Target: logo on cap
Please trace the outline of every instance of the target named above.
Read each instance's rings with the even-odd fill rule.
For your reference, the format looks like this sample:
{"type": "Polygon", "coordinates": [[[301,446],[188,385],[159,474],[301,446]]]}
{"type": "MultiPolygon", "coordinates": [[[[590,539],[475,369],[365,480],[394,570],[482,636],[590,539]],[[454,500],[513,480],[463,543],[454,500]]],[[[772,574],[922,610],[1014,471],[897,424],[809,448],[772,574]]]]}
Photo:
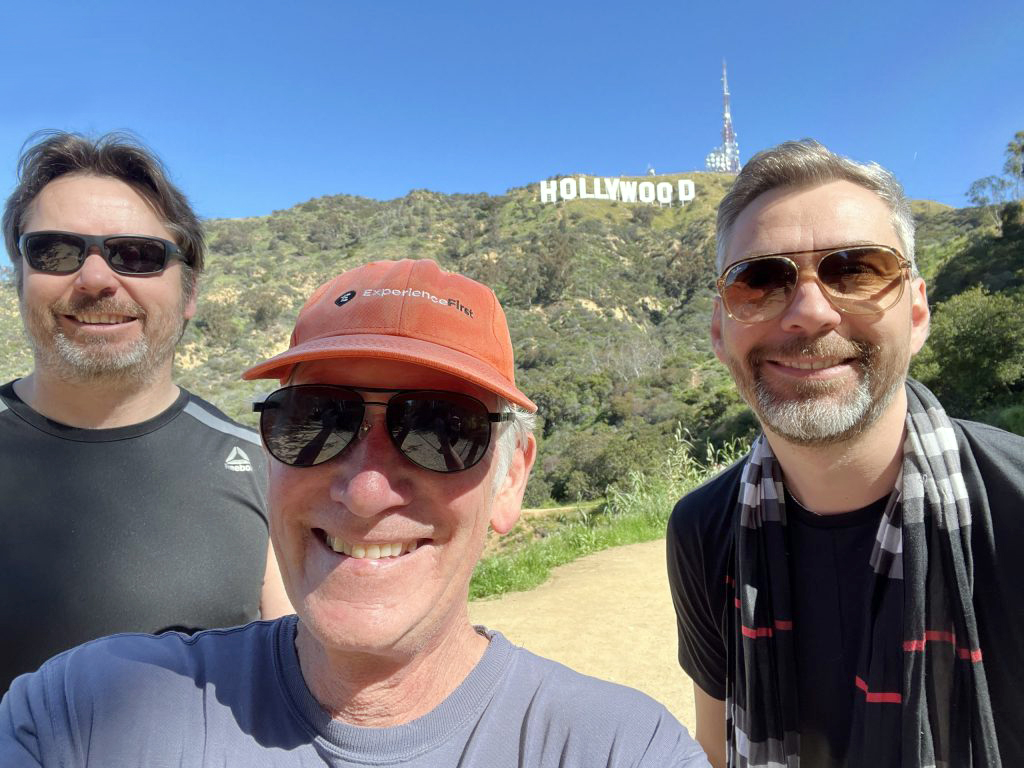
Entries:
{"type": "Polygon", "coordinates": [[[350,301],[356,295],[356,291],[351,290],[339,296],[335,301],[336,306],[342,306],[350,301]]]}

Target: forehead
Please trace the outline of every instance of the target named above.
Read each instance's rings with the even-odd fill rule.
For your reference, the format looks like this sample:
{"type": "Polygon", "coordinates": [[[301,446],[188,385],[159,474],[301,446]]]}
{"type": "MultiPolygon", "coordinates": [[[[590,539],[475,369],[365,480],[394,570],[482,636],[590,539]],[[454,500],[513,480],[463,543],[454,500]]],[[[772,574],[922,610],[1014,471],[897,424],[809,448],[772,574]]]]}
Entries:
{"type": "Polygon", "coordinates": [[[130,185],[114,177],[83,174],[69,174],[59,177],[45,185],[29,206],[22,223],[22,231],[59,230],[98,235],[111,234],[137,234],[152,235],[174,240],[174,236],[165,226],[161,217],[149,201],[130,185]]]}
{"type": "Polygon", "coordinates": [[[421,365],[393,360],[358,358],[340,358],[301,363],[297,365],[292,379],[291,384],[309,384],[314,383],[333,384],[352,387],[357,389],[365,387],[392,389],[425,389],[451,391],[470,395],[482,401],[490,408],[496,407],[497,399],[496,395],[462,378],[421,365]]]}
{"type": "Polygon", "coordinates": [[[750,256],[774,253],[805,251],[867,243],[900,247],[888,205],[870,190],[848,181],[839,181],[811,187],[785,187],[772,190],[756,198],[737,218],[730,236],[726,258],[726,265],[750,256]]]}

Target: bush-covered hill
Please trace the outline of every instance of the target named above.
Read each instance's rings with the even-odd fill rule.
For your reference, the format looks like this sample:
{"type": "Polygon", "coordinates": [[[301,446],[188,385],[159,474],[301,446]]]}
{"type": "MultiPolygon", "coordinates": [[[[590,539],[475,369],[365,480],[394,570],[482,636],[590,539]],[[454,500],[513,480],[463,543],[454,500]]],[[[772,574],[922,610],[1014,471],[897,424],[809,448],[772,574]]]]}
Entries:
{"type": "MultiPolygon", "coordinates": [[[[692,173],[697,193],[692,203],[673,207],[592,200],[541,204],[537,185],[510,190],[506,195],[443,195],[421,189],[387,202],[343,195],[318,198],[266,217],[208,221],[209,267],[201,282],[199,311],[183,337],[176,363],[179,382],[216,403],[240,422],[254,423],[249,404],[253,395],[268,388],[267,382],[243,383],[238,376],[245,367],[285,348],[296,312],[315,286],[343,270],[372,259],[430,258],[494,287],[507,312],[515,348],[520,386],[541,406],[541,454],[529,492],[529,503],[594,497],[631,470],[657,467],[679,424],[698,442],[751,435],[756,422],[737,396],[726,371],[713,358],[707,332],[713,281],[715,207],[732,180],[728,175],[692,173]]],[[[921,270],[929,278],[956,261],[958,252],[996,234],[979,209],[952,209],[932,203],[915,202],[921,270]]],[[[15,291],[8,281],[0,291],[0,379],[26,374],[32,362],[21,335],[15,291]]]]}

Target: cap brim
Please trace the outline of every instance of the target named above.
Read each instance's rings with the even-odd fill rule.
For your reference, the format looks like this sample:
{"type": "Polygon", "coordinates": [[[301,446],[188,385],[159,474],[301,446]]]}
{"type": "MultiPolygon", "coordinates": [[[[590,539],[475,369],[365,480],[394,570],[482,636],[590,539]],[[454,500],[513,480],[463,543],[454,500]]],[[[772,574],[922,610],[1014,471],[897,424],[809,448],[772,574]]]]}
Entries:
{"type": "Polygon", "coordinates": [[[312,340],[296,346],[245,371],[242,375],[243,380],[270,379],[286,380],[295,364],[316,360],[355,358],[386,359],[415,364],[441,371],[470,382],[501,396],[532,413],[537,411],[537,405],[492,367],[476,358],[448,347],[413,338],[390,335],[366,334],[352,334],[346,336],[312,340]]]}

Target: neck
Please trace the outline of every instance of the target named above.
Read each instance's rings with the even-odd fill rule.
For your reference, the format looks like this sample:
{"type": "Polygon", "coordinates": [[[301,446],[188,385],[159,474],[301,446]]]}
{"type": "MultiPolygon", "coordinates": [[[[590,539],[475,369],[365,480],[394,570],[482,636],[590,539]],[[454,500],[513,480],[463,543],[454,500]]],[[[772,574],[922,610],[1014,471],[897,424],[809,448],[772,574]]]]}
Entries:
{"type": "Polygon", "coordinates": [[[16,394],[35,411],[52,420],[73,427],[97,429],[127,426],[143,422],[161,413],[173,404],[180,391],[171,379],[171,364],[169,363],[142,381],[133,377],[109,377],[87,380],[60,378],[38,368],[14,385],[16,394]]]}
{"type": "Polygon", "coordinates": [[[837,514],[862,508],[891,492],[901,469],[907,405],[905,389],[900,388],[889,407],[873,425],[851,440],[827,446],[811,446],[794,444],[765,428],[765,434],[781,466],[786,487],[802,506],[818,515],[837,514]]]}
{"type": "Polygon", "coordinates": [[[442,703],[465,679],[484,654],[489,641],[472,627],[467,621],[458,630],[434,639],[428,648],[416,649],[409,653],[364,653],[338,652],[325,648],[300,620],[295,643],[303,676],[313,696],[332,717],[351,724],[367,727],[387,727],[409,722],[430,712],[442,703]]]}

